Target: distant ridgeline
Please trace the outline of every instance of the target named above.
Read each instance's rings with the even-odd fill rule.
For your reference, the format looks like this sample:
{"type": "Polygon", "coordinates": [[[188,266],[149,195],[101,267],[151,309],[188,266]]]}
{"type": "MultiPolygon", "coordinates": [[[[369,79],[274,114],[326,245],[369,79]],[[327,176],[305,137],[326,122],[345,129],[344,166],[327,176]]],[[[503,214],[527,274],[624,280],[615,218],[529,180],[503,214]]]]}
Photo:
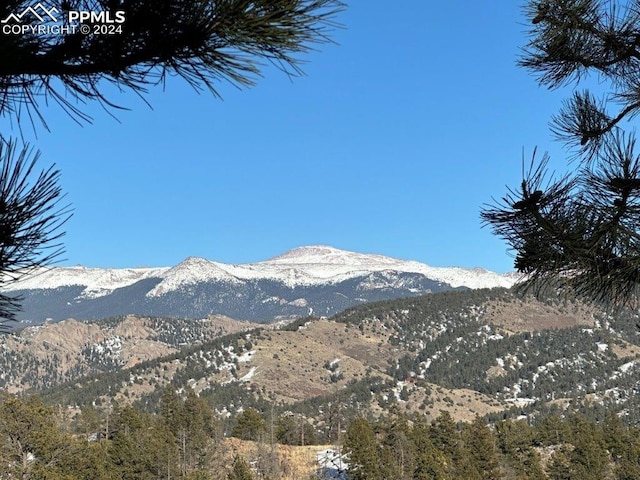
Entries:
{"type": "Polygon", "coordinates": [[[267,261],[242,265],[229,265],[192,257],[172,268],[98,269],[79,267],[49,269],[11,286],[10,292],[23,298],[23,310],[17,317],[24,324],[41,324],[48,320],[54,322],[69,318],[91,320],[114,316],[132,314],[196,319],[215,314],[261,323],[307,316],[331,316],[353,306],[375,301],[420,295],[459,288],[510,287],[516,279],[512,276],[497,274],[480,269],[437,268],[416,262],[398,260],[378,255],[365,255],[322,246],[298,248],[267,261]]]}

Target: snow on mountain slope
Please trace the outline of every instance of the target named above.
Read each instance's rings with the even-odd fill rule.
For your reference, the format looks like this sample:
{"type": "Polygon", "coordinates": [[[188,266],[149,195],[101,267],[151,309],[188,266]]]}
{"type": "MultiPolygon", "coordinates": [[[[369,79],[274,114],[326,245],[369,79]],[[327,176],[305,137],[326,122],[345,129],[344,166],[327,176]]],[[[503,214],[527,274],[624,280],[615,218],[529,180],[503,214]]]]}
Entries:
{"type": "Polygon", "coordinates": [[[291,287],[298,285],[308,286],[339,282],[377,272],[397,272],[421,274],[432,280],[443,282],[455,287],[465,286],[471,288],[498,287],[510,287],[517,279],[513,274],[501,275],[482,269],[466,269],[454,267],[433,267],[414,261],[406,261],[378,255],[356,253],[325,246],[310,246],[297,248],[268,260],[251,264],[232,265],[214,262],[201,258],[191,257],[171,268],[104,269],[78,267],[57,267],[49,269],[10,286],[5,290],[56,288],[61,286],[82,285],[87,287],[84,296],[95,297],[105,295],[114,290],[147,278],[162,278],[161,282],[147,293],[148,297],[159,296],[184,286],[210,281],[221,281],[233,284],[251,280],[268,279],[282,282],[291,287]]]}
{"type": "Polygon", "coordinates": [[[114,269],[89,268],[81,266],[63,267],[42,268],[18,282],[12,284],[3,290],[7,291],[41,289],[53,289],[61,287],[78,285],[86,287],[83,296],[89,298],[95,298],[107,295],[116,289],[125,287],[148,278],[162,278],[169,268],[136,268],[114,269]]]}
{"type": "Polygon", "coordinates": [[[283,268],[292,268],[303,272],[307,275],[319,279],[329,279],[333,277],[340,277],[344,279],[364,273],[387,271],[394,271],[423,274],[431,279],[447,283],[454,287],[464,286],[469,288],[502,287],[511,287],[517,279],[511,274],[502,275],[479,268],[471,269],[466,269],[455,267],[433,267],[414,261],[406,261],[373,254],[363,254],[341,250],[326,246],[313,246],[296,248],[286,253],[255,265],[276,266],[283,268]]]}
{"type": "Polygon", "coordinates": [[[230,283],[239,283],[239,279],[227,271],[231,266],[197,257],[190,257],[174,267],[167,269],[162,278],[164,279],[146,295],[149,296],[157,296],[177,289],[184,285],[194,284],[209,281],[222,281],[230,283]]]}
{"type": "Polygon", "coordinates": [[[327,264],[338,265],[355,265],[366,266],[376,264],[385,264],[392,265],[396,264],[398,260],[385,256],[373,254],[365,254],[347,251],[328,246],[319,245],[295,248],[281,255],[279,255],[261,263],[261,264],[284,265],[327,264]]]}

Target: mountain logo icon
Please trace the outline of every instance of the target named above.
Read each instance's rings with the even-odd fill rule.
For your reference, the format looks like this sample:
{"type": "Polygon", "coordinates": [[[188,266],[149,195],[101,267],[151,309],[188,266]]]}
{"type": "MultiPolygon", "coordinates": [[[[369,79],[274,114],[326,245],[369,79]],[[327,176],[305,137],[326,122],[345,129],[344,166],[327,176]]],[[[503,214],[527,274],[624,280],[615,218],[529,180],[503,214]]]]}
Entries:
{"type": "Polygon", "coordinates": [[[30,6],[26,8],[19,14],[13,13],[9,14],[6,18],[0,21],[1,24],[12,23],[21,23],[23,18],[29,14],[37,19],[39,23],[43,23],[47,20],[51,20],[56,23],[59,20],[53,15],[59,13],[58,9],[54,7],[48,9],[39,3],[34,6],[30,6]]]}

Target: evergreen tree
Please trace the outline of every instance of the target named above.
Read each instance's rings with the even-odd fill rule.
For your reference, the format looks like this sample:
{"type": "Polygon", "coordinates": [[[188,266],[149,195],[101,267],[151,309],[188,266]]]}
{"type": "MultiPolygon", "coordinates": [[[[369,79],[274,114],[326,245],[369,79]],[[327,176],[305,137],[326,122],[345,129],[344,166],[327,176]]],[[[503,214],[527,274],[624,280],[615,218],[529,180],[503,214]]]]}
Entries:
{"type": "Polygon", "coordinates": [[[160,412],[161,423],[168,431],[167,435],[171,435],[177,449],[177,457],[172,463],[179,465],[181,474],[187,475],[197,471],[202,471],[206,469],[211,458],[217,432],[212,409],[204,399],[198,397],[192,389],[187,389],[186,396],[184,400],[178,396],[173,386],[169,385],[164,390],[161,397],[160,412]]]}
{"type": "Polygon", "coordinates": [[[571,434],[569,425],[558,416],[556,415],[547,415],[536,425],[534,434],[535,440],[538,443],[545,446],[557,445],[570,441],[571,434]]]}
{"type": "Polygon", "coordinates": [[[108,452],[111,465],[115,474],[120,478],[129,478],[139,480],[153,479],[181,474],[176,465],[179,456],[176,446],[174,437],[163,422],[156,421],[151,415],[137,411],[131,407],[126,407],[114,412],[114,431],[108,452]]]}
{"type": "Polygon", "coordinates": [[[476,417],[474,421],[470,424],[466,425],[463,431],[463,438],[465,457],[468,461],[470,468],[479,474],[479,478],[486,480],[496,480],[500,477],[499,464],[493,435],[486,423],[479,417],[476,417]]]}
{"type": "Polygon", "coordinates": [[[253,475],[248,465],[244,459],[238,455],[235,455],[232,467],[232,471],[228,475],[228,480],[253,480],[253,475]]]}
{"type": "Polygon", "coordinates": [[[397,411],[393,411],[392,413],[380,422],[379,429],[383,436],[381,443],[382,448],[387,451],[395,471],[398,472],[397,479],[411,479],[415,467],[414,450],[411,441],[411,434],[408,419],[397,411]]]}
{"type": "Polygon", "coordinates": [[[514,470],[517,474],[519,480],[544,478],[544,473],[542,470],[540,454],[533,448],[534,438],[534,431],[528,424],[523,421],[513,421],[505,420],[496,424],[496,429],[497,445],[500,451],[506,458],[508,463],[514,470]]]}
{"type": "MultiPolygon", "coordinates": [[[[58,458],[59,468],[63,476],[62,478],[69,479],[114,480],[118,479],[112,465],[109,461],[108,450],[108,445],[104,442],[89,442],[83,439],[73,441],[69,450],[68,454],[58,458]]],[[[49,476],[45,476],[44,479],[49,479],[49,476]]]]}
{"type": "Polygon", "coordinates": [[[525,421],[517,421],[505,420],[496,424],[496,429],[497,445],[503,454],[512,454],[526,450],[533,442],[534,434],[533,430],[525,421]]]}
{"type": "Polygon", "coordinates": [[[163,389],[160,402],[160,415],[166,425],[173,434],[177,435],[180,429],[185,422],[182,401],[176,392],[174,386],[170,384],[163,389]]]}
{"type": "Polygon", "coordinates": [[[32,396],[22,399],[3,394],[0,400],[0,463],[2,467],[2,473],[12,478],[46,478],[45,475],[53,476],[62,474],[60,459],[68,455],[72,446],[71,438],[67,435],[60,432],[56,424],[53,410],[49,407],[38,397],[32,396]]]}
{"type": "Polygon", "coordinates": [[[75,419],[74,426],[75,432],[82,434],[87,438],[95,434],[97,440],[102,430],[102,420],[100,414],[94,406],[83,406],[80,411],[80,414],[75,419]]]}
{"type": "Polygon", "coordinates": [[[603,437],[607,449],[614,460],[622,457],[627,449],[627,446],[633,442],[632,438],[628,430],[624,425],[618,415],[611,413],[607,415],[607,416],[603,425],[603,437]]]}
{"type": "Polygon", "coordinates": [[[373,428],[364,418],[357,418],[350,423],[345,436],[344,451],[349,459],[349,475],[354,480],[382,480],[381,476],[378,447],[373,428]]]}
{"type": "MultiPolygon", "coordinates": [[[[4,140],[0,134],[0,289],[5,288],[32,273],[38,268],[49,264],[62,254],[63,250],[59,241],[63,234],[61,227],[68,219],[70,215],[68,207],[61,203],[63,197],[59,181],[59,173],[53,166],[38,173],[36,169],[36,163],[40,155],[27,145],[19,146],[14,140],[4,140]]],[[[13,321],[20,307],[20,298],[0,292],[0,332],[8,328],[6,321],[13,321]]],[[[3,39],[10,36],[0,34],[0,46],[3,39]]],[[[0,98],[7,98],[1,94],[0,98]]]]}
{"type": "Polygon", "coordinates": [[[430,436],[435,448],[444,454],[448,466],[447,470],[447,474],[454,478],[458,476],[457,468],[461,461],[462,456],[460,435],[453,419],[448,411],[442,411],[438,417],[432,422],[430,430],[430,436]]]}
{"type": "Polygon", "coordinates": [[[312,445],[317,442],[315,432],[312,426],[303,416],[298,416],[291,414],[287,414],[279,417],[275,435],[278,442],[282,444],[293,445],[312,445]]]}
{"type": "Polygon", "coordinates": [[[568,84],[578,87],[582,80],[594,74],[609,92],[599,99],[587,89],[575,92],[552,121],[552,132],[569,146],[578,162],[572,172],[559,180],[547,176],[548,156],[537,159],[534,151],[531,166],[518,187],[510,188],[502,200],[483,209],[482,218],[515,252],[515,268],[526,276],[520,287],[540,295],[561,290],[589,301],[612,307],[640,305],[640,157],[636,152],[634,133],[624,133],[620,127],[622,120],[631,119],[640,112],[640,11],[637,2],[589,0],[529,0],[526,5],[526,13],[531,25],[530,40],[519,64],[538,75],[540,84],[553,88],[568,84]]]}
{"type": "Polygon", "coordinates": [[[572,443],[574,448],[569,454],[575,478],[583,480],[598,480],[605,477],[605,472],[609,463],[609,454],[606,447],[606,443],[602,432],[598,426],[594,423],[581,416],[576,416],[571,419],[573,430],[573,438],[572,443]]]}
{"type": "Polygon", "coordinates": [[[416,480],[444,480],[450,478],[447,474],[447,460],[444,454],[436,449],[430,437],[428,425],[421,421],[417,421],[414,425],[411,434],[411,441],[413,445],[414,455],[415,460],[414,465],[414,469],[412,478],[416,480]]]}
{"type": "Polygon", "coordinates": [[[198,397],[192,389],[187,389],[187,394],[184,403],[184,409],[185,425],[184,427],[185,437],[179,440],[186,473],[196,470],[205,470],[208,466],[207,461],[212,448],[215,434],[215,422],[213,416],[213,411],[204,399],[198,397]]]}
{"type": "MultiPolygon", "coordinates": [[[[104,85],[108,83],[143,94],[150,85],[162,84],[168,76],[179,76],[197,89],[207,88],[217,95],[216,83],[224,80],[241,87],[252,85],[260,74],[264,62],[273,63],[292,76],[300,73],[298,54],[307,52],[312,45],[328,41],[328,30],[336,13],[344,7],[338,0],[265,0],[257,1],[235,0],[226,1],[206,0],[183,1],[169,0],[122,0],[118,1],[52,0],[47,2],[47,7],[60,13],[58,20],[69,24],[69,11],[106,11],[115,17],[118,12],[123,20],[121,32],[113,35],[84,35],[80,33],[64,35],[0,35],[0,49],[3,53],[3,61],[0,67],[0,115],[10,115],[18,120],[34,118],[44,121],[39,109],[40,102],[55,100],[70,114],[80,121],[90,119],[77,106],[94,99],[108,108],[114,103],[106,97],[104,85]]],[[[12,14],[18,14],[31,5],[29,1],[15,0],[0,4],[0,18],[5,19],[12,14]]]]}
{"type": "Polygon", "coordinates": [[[620,450],[615,462],[614,472],[616,480],[640,480],[640,439],[636,437],[630,437],[626,443],[622,446],[622,450],[620,450]]]}
{"type": "Polygon", "coordinates": [[[547,471],[547,475],[550,480],[573,480],[578,478],[574,476],[569,457],[570,452],[568,446],[562,446],[555,450],[548,464],[547,471]]]}
{"type": "Polygon", "coordinates": [[[232,431],[232,435],[243,440],[251,440],[255,441],[259,440],[266,431],[266,422],[261,413],[254,409],[248,408],[239,414],[236,419],[236,423],[232,431]]]}

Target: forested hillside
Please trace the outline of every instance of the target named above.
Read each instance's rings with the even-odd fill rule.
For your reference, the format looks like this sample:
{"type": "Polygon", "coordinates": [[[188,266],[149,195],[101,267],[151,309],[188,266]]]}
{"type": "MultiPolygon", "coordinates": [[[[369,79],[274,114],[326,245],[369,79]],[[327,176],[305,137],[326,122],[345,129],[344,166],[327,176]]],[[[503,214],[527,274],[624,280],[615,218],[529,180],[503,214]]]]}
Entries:
{"type": "Polygon", "coordinates": [[[191,389],[179,395],[170,388],[163,391],[157,411],[154,415],[129,406],[114,406],[110,411],[87,406],[74,416],[46,405],[40,398],[31,396],[20,398],[4,395],[0,399],[0,458],[5,478],[56,479],[97,479],[101,480],[163,478],[224,480],[277,479],[282,480],[346,478],[355,480],[422,479],[452,480],[456,479],[553,480],[573,479],[592,480],[626,480],[640,477],[640,429],[625,426],[616,415],[609,415],[599,424],[580,415],[548,416],[533,426],[522,420],[503,420],[489,425],[478,416],[471,422],[457,424],[446,411],[431,420],[422,415],[404,415],[393,409],[374,420],[359,416],[343,424],[341,437],[331,444],[322,446],[310,422],[290,412],[277,414],[248,409],[223,423],[208,402],[196,396],[191,389]]]}
{"type": "MultiPolygon", "coordinates": [[[[87,435],[105,435],[101,447],[89,441],[88,448],[114,448],[117,436],[107,433],[123,414],[142,429],[134,442],[156,442],[160,437],[184,450],[187,430],[174,430],[171,437],[162,425],[168,402],[198,406],[217,427],[206,435],[217,445],[230,435],[260,443],[259,450],[267,443],[349,445],[349,424],[372,430],[375,455],[389,464],[375,468],[408,478],[426,460],[415,452],[434,443],[431,459],[444,476],[414,478],[459,478],[462,458],[470,458],[471,428],[480,429],[494,447],[499,477],[482,474],[477,478],[535,478],[542,471],[551,478],[578,478],[554,472],[580,471],[581,435],[564,432],[588,427],[599,439],[606,437],[604,424],[614,418],[620,421],[631,449],[622,453],[598,439],[595,447],[602,459],[607,478],[633,478],[614,475],[632,468],[639,421],[637,364],[640,351],[637,314],[625,312],[613,316],[565,299],[532,300],[503,289],[448,292],[360,306],[329,319],[310,318],[269,326],[238,323],[226,318],[196,321],[156,318],[123,317],[85,323],[70,321],[33,328],[5,337],[2,350],[3,379],[12,390],[39,393],[71,426],[90,414],[101,426],[86,431],[87,435]],[[454,427],[456,451],[442,450],[434,440],[433,425],[446,419],[454,427]],[[386,433],[390,414],[402,423],[403,461],[390,447],[394,433],[386,433]],[[562,424],[553,442],[537,430],[551,422],[562,424]],[[521,444],[517,447],[507,447],[500,429],[512,429],[521,444]],[[155,432],[146,441],[142,430],[155,432]]],[[[257,474],[256,463],[247,464],[257,474]]]]}
{"type": "Polygon", "coordinates": [[[600,418],[605,410],[619,412],[626,423],[637,424],[635,359],[640,353],[635,315],[628,313],[610,316],[578,303],[557,299],[542,302],[518,297],[503,289],[450,292],[359,306],[330,319],[305,318],[280,327],[239,324],[228,319],[224,323],[126,317],[86,323],[63,323],[23,330],[20,335],[6,337],[2,355],[4,383],[14,391],[29,389],[44,393],[51,402],[81,406],[117,402],[136,403],[154,412],[162,389],[171,383],[178,389],[190,389],[215,404],[220,412],[235,412],[244,407],[264,408],[271,402],[314,419],[339,397],[355,412],[367,410],[380,412],[396,404],[404,411],[425,413],[432,419],[444,408],[460,421],[479,415],[535,415],[566,408],[600,418]],[[238,333],[222,335],[233,327],[238,333]]]}

